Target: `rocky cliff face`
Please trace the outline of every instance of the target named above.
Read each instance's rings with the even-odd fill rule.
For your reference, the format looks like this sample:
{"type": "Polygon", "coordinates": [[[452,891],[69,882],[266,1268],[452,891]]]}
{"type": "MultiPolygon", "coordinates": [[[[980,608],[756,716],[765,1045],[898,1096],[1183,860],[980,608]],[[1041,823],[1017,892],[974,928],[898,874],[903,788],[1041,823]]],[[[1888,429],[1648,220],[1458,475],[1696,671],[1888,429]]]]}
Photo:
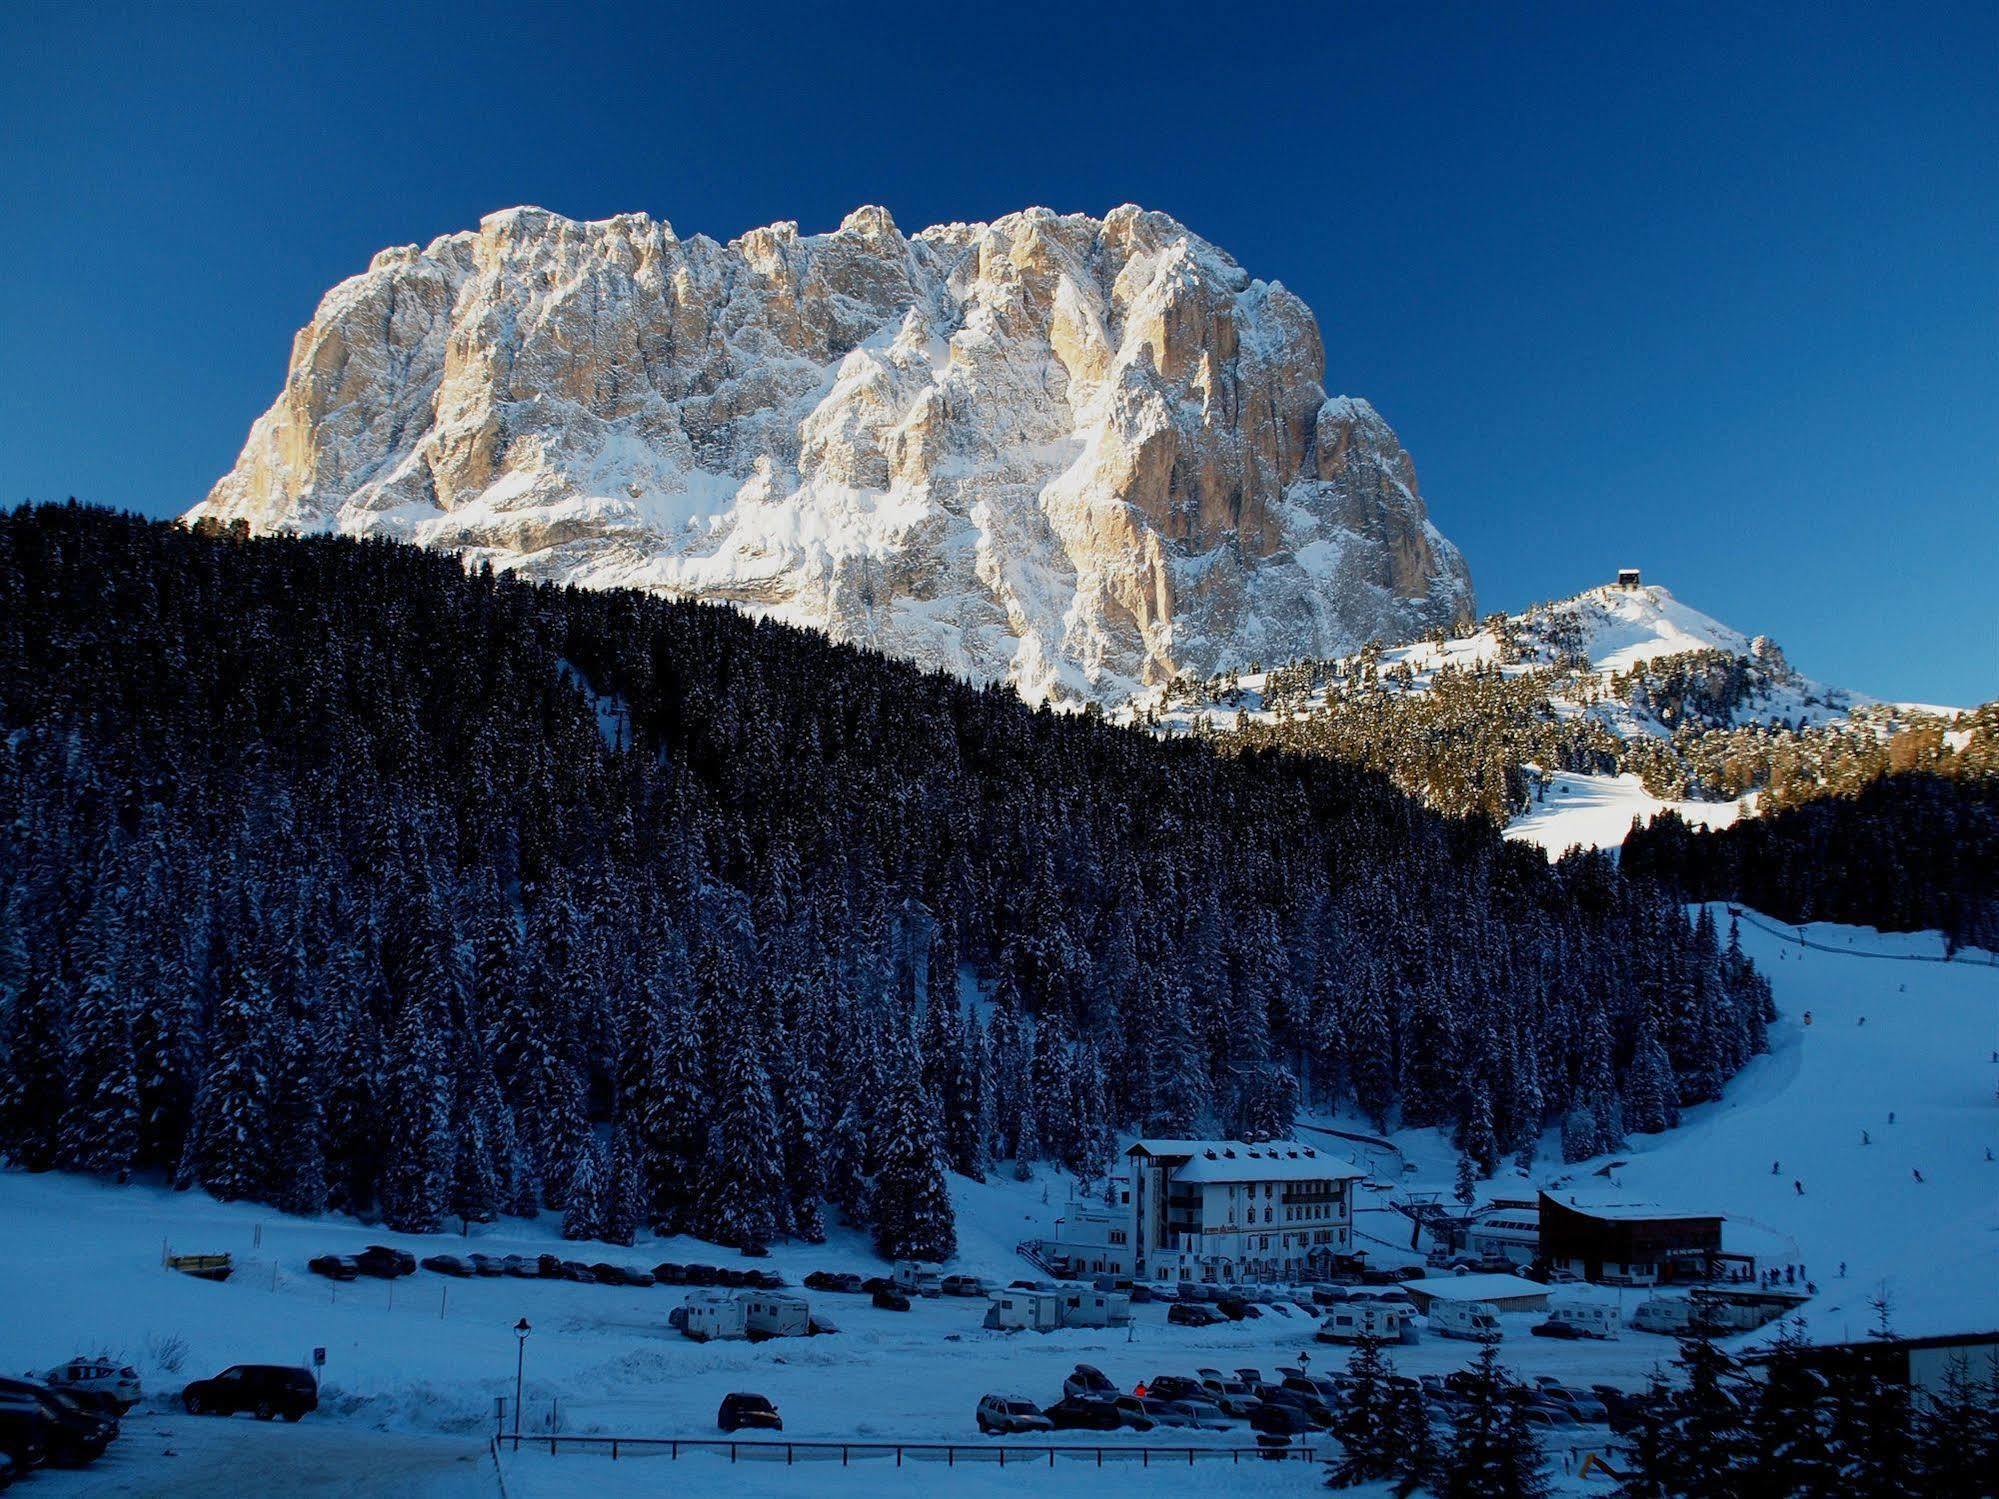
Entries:
{"type": "Polygon", "coordinates": [[[861,208],[829,235],[773,224],[724,245],[638,214],[585,224],[529,207],[489,216],[478,229],[378,254],[366,272],[334,288],[296,340],[284,390],[193,518],[246,519],[254,529],[327,529],[416,540],[550,580],[722,598],[957,673],[1011,683],[1030,699],[1113,699],[1176,674],[1348,649],[1372,636],[1398,640],[1473,612],[1473,591],[1461,556],[1429,523],[1408,454],[1365,401],[1325,398],[1321,339],[1310,309],[1280,285],[1259,281],[1169,217],[1125,206],[1100,219],[1032,209],[986,224],[938,226],[906,238],[881,208],[861,208]]]}

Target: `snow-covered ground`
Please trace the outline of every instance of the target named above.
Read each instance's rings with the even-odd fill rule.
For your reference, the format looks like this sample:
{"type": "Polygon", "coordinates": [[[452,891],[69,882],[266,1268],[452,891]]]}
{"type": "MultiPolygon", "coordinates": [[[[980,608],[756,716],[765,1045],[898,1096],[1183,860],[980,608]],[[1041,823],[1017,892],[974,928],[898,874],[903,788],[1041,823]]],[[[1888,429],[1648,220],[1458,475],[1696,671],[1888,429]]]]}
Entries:
{"type": "MultiPolygon", "coordinates": [[[[874,1310],[862,1296],[812,1296],[843,1330],[825,1339],[695,1345],[666,1326],[681,1291],[418,1276],[337,1286],[306,1273],[308,1256],[392,1241],[416,1251],[559,1252],[636,1264],[734,1257],[682,1239],[623,1249],[562,1244],[550,1225],[505,1223],[475,1242],[394,1237],[346,1220],[305,1221],[159,1188],[0,1172],[0,1276],[10,1293],[0,1324],[0,1369],[41,1369],[78,1351],[110,1350],[136,1362],[156,1395],[234,1361],[304,1361],[316,1345],[328,1349],[322,1413],[297,1427],[193,1420],[155,1408],[134,1413],[113,1463],[46,1482],[49,1493],[193,1494],[230,1492],[204,1474],[264,1472],[298,1493],[461,1495],[498,1492],[484,1449],[495,1397],[513,1393],[518,1317],[534,1326],[526,1348],[527,1426],[647,1434],[709,1436],[722,1394],[751,1388],[776,1400],[793,1438],[978,1442],[971,1412],[983,1392],[1016,1392],[1045,1404],[1076,1360],[1097,1363],[1119,1384],[1198,1367],[1340,1362],[1301,1314],[1197,1331],[1167,1326],[1161,1306],[1138,1306],[1131,1330],[1002,1335],[980,1329],[981,1302],[923,1300],[907,1315],[874,1310]],[[181,1252],[229,1250],[241,1268],[228,1284],[197,1282],[159,1267],[164,1245],[181,1252]],[[187,1343],[177,1374],[161,1363],[170,1338],[187,1343]]],[[[1771,1050],[1668,1136],[1640,1137],[1611,1160],[1564,1168],[1550,1151],[1531,1180],[1502,1177],[1487,1190],[1509,1196],[1535,1187],[1727,1213],[1731,1232],[1803,1265],[1821,1293],[1804,1314],[1813,1333],[1837,1338],[1870,1325],[1866,1297],[1885,1284],[1899,1331],[1917,1333],[1999,1326],[1999,1164],[1985,1158],[1999,1143],[1999,969],[1979,962],[1863,961],[1850,953],[1936,955],[1937,939],[1819,926],[1805,936],[1835,950],[1804,949],[1745,922],[1743,942],[1772,980],[1782,1013],[1771,1050]]],[[[1172,1494],[1214,1484],[1220,1471],[915,1469],[881,1464],[721,1471],[721,1459],[627,1460],[521,1454],[507,1459],[513,1499],[658,1491],[808,1494],[1057,1494],[1078,1488],[1172,1494]]],[[[1013,1245],[1049,1228],[1067,1193],[1060,1177],[958,1184],[962,1268],[1005,1279],[1028,1272],[1013,1245]]],[[[1529,1338],[1530,1314],[1505,1316],[1505,1359],[1520,1372],[1639,1385],[1672,1342],[1628,1330],[1606,1345],[1529,1338]]],[[[1413,1170],[1376,1183],[1357,1225],[1378,1259],[1396,1260],[1409,1223],[1386,1206],[1395,1191],[1448,1190],[1456,1153],[1431,1131],[1393,1137],[1413,1170]]],[[[812,1267],[875,1269],[862,1239],[844,1233],[824,1247],[781,1246],[768,1262],[796,1283],[812,1267]]],[[[1310,1491],[1316,1475],[1259,1464],[1229,1471],[1226,1483],[1253,1493],[1310,1491]]],[[[1411,1374],[1460,1367],[1470,1345],[1428,1337],[1394,1357],[1411,1374]]],[[[1071,1440],[1137,1448],[1146,1437],[1073,1434],[1071,1440]]]]}
{"type": "Polygon", "coordinates": [[[1544,795],[1511,822],[1505,832],[1506,838],[1533,842],[1554,856],[1576,846],[1617,849],[1637,818],[1647,821],[1662,811],[1672,809],[1691,825],[1710,828],[1727,826],[1737,820],[1755,796],[1724,802],[1659,800],[1646,791],[1638,775],[1599,776],[1567,772],[1552,772],[1544,795]]]}

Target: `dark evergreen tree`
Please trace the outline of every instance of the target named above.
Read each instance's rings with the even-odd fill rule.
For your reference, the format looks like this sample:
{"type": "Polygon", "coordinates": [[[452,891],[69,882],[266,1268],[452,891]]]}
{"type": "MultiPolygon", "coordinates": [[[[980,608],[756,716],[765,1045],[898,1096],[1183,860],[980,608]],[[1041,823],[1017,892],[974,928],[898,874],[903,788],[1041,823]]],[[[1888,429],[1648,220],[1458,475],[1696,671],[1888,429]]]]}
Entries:
{"type": "Polygon", "coordinates": [[[1462,1398],[1440,1461],[1440,1499],[1539,1499],[1551,1490],[1539,1441],[1524,1415],[1525,1406],[1512,1375],[1499,1364],[1497,1345],[1487,1344],[1470,1367],[1470,1378],[1459,1388],[1462,1398]]]}
{"type": "Polygon", "coordinates": [[[1402,1435],[1397,1429],[1393,1387],[1387,1381],[1392,1371],[1377,1338],[1363,1335],[1348,1360],[1348,1379],[1330,1431],[1341,1449],[1329,1464],[1328,1485],[1339,1489],[1396,1476],[1402,1435]]]}

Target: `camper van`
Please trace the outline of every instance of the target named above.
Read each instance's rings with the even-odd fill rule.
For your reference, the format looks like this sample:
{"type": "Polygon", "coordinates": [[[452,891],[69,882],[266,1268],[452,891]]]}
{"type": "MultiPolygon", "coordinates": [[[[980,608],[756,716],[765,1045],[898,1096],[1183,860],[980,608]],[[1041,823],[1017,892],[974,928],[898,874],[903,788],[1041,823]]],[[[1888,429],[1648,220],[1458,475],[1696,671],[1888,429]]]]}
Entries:
{"type": "Polygon", "coordinates": [[[744,1296],[741,1300],[746,1326],[746,1336],[754,1342],[770,1338],[808,1336],[810,1329],[809,1305],[804,1298],[780,1293],[759,1291],[744,1296]]]}
{"type": "Polygon", "coordinates": [[[688,1338],[698,1341],[745,1339],[750,1335],[744,1302],[733,1297],[695,1297],[685,1303],[682,1330],[688,1338]]]}
{"type": "Polygon", "coordinates": [[[1070,1286],[1065,1286],[1058,1292],[1060,1325],[1066,1327],[1101,1328],[1127,1325],[1130,1321],[1129,1297],[1122,1293],[1070,1286]]]}
{"type": "Polygon", "coordinates": [[[1485,1342],[1497,1342],[1503,1337],[1496,1308],[1489,1303],[1454,1301],[1439,1297],[1430,1302],[1429,1329],[1440,1336],[1485,1342]]]}
{"type": "Polygon", "coordinates": [[[1694,1319],[1691,1303],[1685,1297],[1653,1296],[1641,1303],[1633,1315],[1630,1326],[1639,1331],[1668,1335],[1678,1335],[1686,1332],[1692,1327],[1694,1319]]]}
{"type": "Polygon", "coordinates": [[[994,1292],[982,1325],[989,1330],[1050,1332],[1062,1325],[1061,1297],[1056,1291],[1019,1288],[994,1292]]]}
{"type": "Polygon", "coordinates": [[[938,1270],[911,1259],[896,1262],[893,1275],[895,1286],[909,1296],[938,1297],[942,1295],[942,1275],[938,1270]]]}
{"type": "Polygon", "coordinates": [[[1609,1339],[1617,1337],[1617,1322],[1614,1308],[1606,1304],[1579,1302],[1551,1304],[1547,1316],[1548,1321],[1567,1325],[1582,1336],[1597,1339],[1609,1339]]]}
{"type": "Polygon", "coordinates": [[[1319,1341],[1333,1343],[1355,1343],[1366,1335],[1386,1342],[1415,1342],[1416,1336],[1412,1308],[1405,1304],[1363,1300],[1357,1300],[1334,1306],[1323,1322],[1316,1336],[1319,1341]]]}

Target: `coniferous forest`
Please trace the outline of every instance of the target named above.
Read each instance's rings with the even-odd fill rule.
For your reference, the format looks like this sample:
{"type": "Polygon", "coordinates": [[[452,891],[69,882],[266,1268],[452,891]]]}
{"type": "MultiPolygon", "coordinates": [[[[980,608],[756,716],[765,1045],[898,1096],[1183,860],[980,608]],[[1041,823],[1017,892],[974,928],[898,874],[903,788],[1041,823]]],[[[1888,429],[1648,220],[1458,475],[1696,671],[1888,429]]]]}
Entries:
{"type": "Polygon", "coordinates": [[[1090,1179],[1110,1166],[1115,1129],[1278,1134],[1302,1101],[1453,1130],[1485,1173],[1557,1122],[1571,1159],[1670,1123],[1762,1048],[1768,989],[1727,936],[1601,855],[1544,856],[1424,808],[1376,773],[1324,757],[1214,749],[1025,707],[1015,698],[715,606],[524,584],[404,545],[315,538],[241,540],[69,504],[0,516],[0,1144],[18,1166],[165,1177],[304,1214],[336,1207],[409,1229],[551,1209],[572,1235],[625,1242],[647,1227],[742,1245],[822,1234],[827,1212],[870,1229],[883,1253],[943,1257],[954,1243],[946,1176],[1047,1159],[1090,1179]]]}
{"type": "Polygon", "coordinates": [[[1714,830],[1695,829],[1669,811],[1627,835],[1622,852],[1626,869],[1662,880],[1695,899],[1740,901],[1785,920],[1846,922],[1899,931],[1939,929],[1952,947],[1975,945],[1999,949],[1999,782],[1989,777],[1953,777],[1910,772],[1872,780],[1852,796],[1816,800],[1714,830]]]}

